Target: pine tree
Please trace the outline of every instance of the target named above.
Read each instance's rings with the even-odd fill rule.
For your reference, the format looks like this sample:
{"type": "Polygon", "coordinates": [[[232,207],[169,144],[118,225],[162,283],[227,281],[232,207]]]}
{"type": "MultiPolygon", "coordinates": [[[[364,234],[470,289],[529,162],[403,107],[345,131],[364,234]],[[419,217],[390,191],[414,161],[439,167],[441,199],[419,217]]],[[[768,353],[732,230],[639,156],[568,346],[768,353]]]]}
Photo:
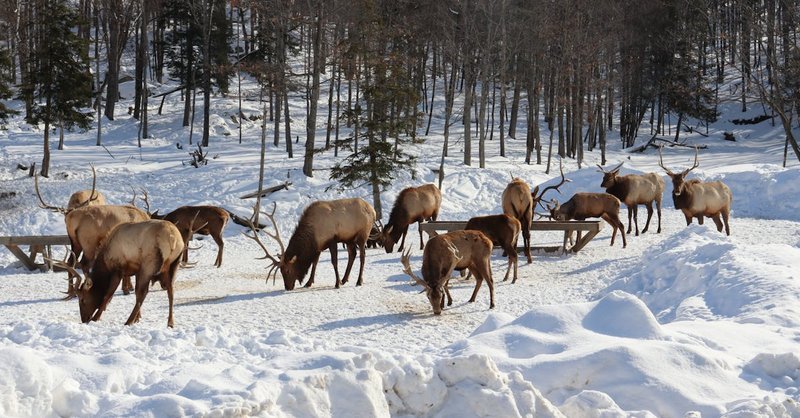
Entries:
{"type": "MultiPolygon", "coordinates": [[[[13,74],[13,68],[11,68],[11,62],[8,49],[0,49],[0,100],[5,100],[10,99],[13,95],[9,83],[11,81],[7,74],[13,74]]],[[[4,102],[0,101],[0,123],[5,123],[10,115],[19,113],[9,108],[4,102]]]]}
{"type": "Polygon", "coordinates": [[[82,130],[88,129],[92,119],[91,112],[84,108],[87,97],[91,96],[91,76],[88,70],[89,61],[86,42],[75,34],[72,30],[78,23],[78,16],[65,0],[48,0],[40,13],[40,19],[37,26],[42,41],[38,45],[38,68],[31,74],[36,98],[27,122],[35,124],[44,122],[44,153],[41,168],[41,176],[48,177],[50,154],[49,145],[49,135],[52,124],[62,129],[71,130],[76,127],[82,130]]]}

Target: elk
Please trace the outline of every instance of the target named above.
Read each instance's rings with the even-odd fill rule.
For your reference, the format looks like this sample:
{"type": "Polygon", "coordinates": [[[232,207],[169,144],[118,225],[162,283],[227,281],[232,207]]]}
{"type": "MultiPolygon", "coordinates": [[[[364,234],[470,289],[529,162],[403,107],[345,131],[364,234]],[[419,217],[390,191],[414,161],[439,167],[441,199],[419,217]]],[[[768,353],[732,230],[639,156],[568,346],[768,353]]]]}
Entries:
{"type": "Polygon", "coordinates": [[[461,230],[435,236],[429,240],[424,248],[422,266],[422,280],[417,276],[410,267],[410,249],[401,255],[402,270],[417,283],[423,286],[435,315],[440,315],[444,307],[444,297],[447,296],[449,306],[453,303],[449,292],[448,283],[453,270],[461,271],[468,268],[476,277],[476,284],[469,302],[474,302],[478,291],[483,281],[487,282],[490,294],[490,309],[495,307],[494,298],[494,285],[492,277],[490,258],[493,246],[491,240],[480,231],[468,230],[461,230]]]}
{"type": "Polygon", "coordinates": [[[487,237],[492,240],[493,244],[501,247],[508,256],[509,261],[507,270],[503,281],[507,281],[513,265],[513,278],[512,283],[516,283],[518,270],[518,256],[516,248],[519,234],[521,229],[521,223],[515,218],[505,214],[494,215],[474,217],[468,220],[465,230],[476,230],[481,232],[487,237]]]}
{"type": "Polygon", "coordinates": [[[661,233],[661,206],[664,184],[663,178],[655,173],[648,173],[641,175],[631,174],[620,176],[619,171],[624,162],[609,171],[604,170],[602,166],[598,164],[599,170],[603,175],[601,186],[605,188],[606,192],[616,197],[626,205],[628,214],[628,226],[627,233],[630,234],[632,229],[631,218],[635,227],[635,235],[639,236],[638,219],[638,205],[643,204],[647,209],[647,221],[641,233],[647,232],[653,213],[653,202],[655,200],[658,218],[658,226],[657,233],[661,233]]]}
{"type": "MultiPolygon", "coordinates": [[[[76,256],[83,252],[80,262],[81,268],[84,273],[88,273],[91,265],[96,257],[104,241],[110,233],[117,225],[128,222],[142,222],[151,219],[146,212],[132,206],[102,205],[104,206],[85,206],[69,212],[65,217],[66,228],[71,244],[71,250],[76,256]]],[[[133,289],[128,276],[123,281],[122,289],[124,294],[128,294],[133,289]]],[[[74,297],[75,291],[71,279],[72,275],[69,280],[68,297],[74,297]]]]}
{"type": "MultiPolygon", "coordinates": [[[[151,218],[156,219],[162,219],[174,223],[182,233],[188,232],[193,221],[196,220],[198,224],[205,224],[202,228],[196,230],[195,232],[202,235],[210,235],[217,245],[218,249],[216,260],[214,265],[219,268],[222,262],[224,243],[222,237],[223,231],[230,217],[228,212],[224,209],[214,206],[182,206],[164,215],[159,215],[157,211],[150,214],[151,218]]],[[[182,263],[188,264],[188,244],[192,237],[191,235],[187,235],[187,243],[186,250],[182,256],[182,263]]],[[[149,212],[149,206],[145,193],[146,210],[149,212]]]]}
{"type": "Polygon", "coordinates": [[[721,181],[707,182],[702,182],[696,179],[685,180],[686,175],[695,168],[699,166],[698,151],[695,147],[695,158],[693,166],[676,174],[664,166],[661,151],[659,147],[659,164],[672,179],[673,187],[672,195],[675,208],[683,211],[688,227],[692,222],[692,218],[696,217],[699,224],[703,225],[704,216],[709,217],[713,220],[719,232],[723,230],[723,222],[726,235],[730,236],[729,219],[732,201],[732,193],[728,186],[721,181]]]}
{"type": "MultiPolygon", "coordinates": [[[[437,220],[442,198],[440,190],[434,184],[427,184],[417,187],[410,187],[402,190],[398,196],[390,213],[389,219],[382,232],[381,239],[386,253],[392,253],[395,244],[402,238],[398,252],[402,252],[409,224],[416,222],[420,225],[424,220],[437,220]]],[[[423,248],[422,233],[420,229],[420,249],[423,248]]]]}
{"type": "MultiPolygon", "coordinates": [[[[85,276],[77,287],[81,322],[98,321],[113,297],[114,293],[122,278],[132,275],[136,275],[136,303],[125,325],[132,325],[141,319],[141,306],[149,290],[149,283],[159,281],[166,290],[169,302],[169,311],[167,327],[174,327],[173,312],[173,284],[182,253],[185,247],[184,237],[175,225],[170,222],[161,220],[150,220],[142,222],[121,223],[113,229],[98,252],[85,276]]],[[[65,263],[54,263],[80,278],[80,273],[65,263]]]]}
{"type": "Polygon", "coordinates": [[[98,191],[96,191],[96,172],[93,166],[92,167],[93,178],[92,189],[90,190],[83,190],[73,193],[70,197],[66,208],[47,204],[44,201],[40,193],[38,186],[38,175],[34,176],[34,184],[40,207],[45,209],[64,214],[66,214],[73,210],[84,206],[97,205],[106,205],[106,198],[98,191]]]}
{"type": "Polygon", "coordinates": [[[269,259],[272,263],[266,279],[274,275],[276,270],[280,270],[284,283],[285,290],[289,291],[294,289],[296,283],[302,284],[303,279],[311,266],[310,277],[304,287],[310,287],[314,282],[316,266],[321,252],[325,249],[329,249],[336,278],[335,289],[347,282],[354,262],[357,246],[360,252],[360,267],[356,287],[362,284],[365,259],[365,246],[376,217],[376,213],[370,204],[358,197],[338,200],[313,202],[305,209],[287,246],[284,248],[277,225],[274,219],[275,205],[271,214],[266,215],[271,222],[276,232],[268,235],[278,242],[281,252],[276,257],[271,254],[258,236],[255,226],[251,227],[254,235],[246,235],[255,240],[265,253],[264,259],[269,259]],[[337,252],[337,245],[340,241],[346,244],[348,253],[348,263],[342,280],[339,279],[337,252]]]}
{"type": "Polygon", "coordinates": [[[613,246],[618,228],[620,230],[623,242],[623,248],[627,246],[624,225],[619,218],[620,200],[612,195],[604,193],[577,193],[561,206],[556,199],[551,200],[552,206],[548,205],[548,209],[550,210],[551,218],[564,221],[573,219],[578,220],[584,220],[590,217],[599,217],[603,219],[611,225],[613,229],[611,241],[611,245],[613,246]]]}

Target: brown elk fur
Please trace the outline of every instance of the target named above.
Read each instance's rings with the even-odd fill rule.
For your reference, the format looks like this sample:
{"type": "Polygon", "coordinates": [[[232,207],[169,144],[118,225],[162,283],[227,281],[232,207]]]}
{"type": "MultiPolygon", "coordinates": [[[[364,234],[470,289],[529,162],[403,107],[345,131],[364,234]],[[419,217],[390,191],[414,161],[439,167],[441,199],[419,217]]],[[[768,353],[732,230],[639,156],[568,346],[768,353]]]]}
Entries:
{"type": "Polygon", "coordinates": [[[96,191],[92,194],[92,190],[82,190],[72,194],[68,202],[67,211],[73,210],[79,207],[93,205],[106,205],[106,199],[100,192],[96,191]]]}
{"type": "Polygon", "coordinates": [[[426,293],[435,315],[440,315],[444,305],[444,297],[448,296],[448,307],[452,302],[448,288],[448,284],[451,273],[455,270],[460,271],[467,269],[476,276],[476,284],[469,302],[474,302],[478,291],[483,281],[487,282],[490,294],[490,308],[494,308],[494,289],[491,268],[490,258],[493,246],[491,240],[480,231],[468,230],[451,232],[431,238],[424,248],[422,266],[422,279],[416,276],[411,269],[409,262],[409,254],[405,253],[401,259],[404,266],[404,271],[425,288],[426,293]]]}
{"type": "Polygon", "coordinates": [[[623,243],[623,249],[627,246],[624,225],[619,218],[620,200],[612,195],[604,193],[577,193],[561,206],[556,201],[554,207],[550,207],[551,217],[557,220],[584,220],[591,217],[599,217],[603,219],[611,225],[613,229],[611,241],[612,247],[615,240],[617,229],[621,232],[623,243]]]}
{"type": "Polygon", "coordinates": [[[512,283],[515,283],[517,279],[518,267],[517,240],[521,229],[521,223],[515,218],[505,214],[500,215],[494,215],[474,217],[468,220],[465,230],[478,230],[492,240],[493,244],[501,247],[508,256],[509,261],[507,270],[503,281],[507,281],[513,265],[513,278],[512,283]]]}
{"type": "Polygon", "coordinates": [[[148,292],[150,283],[158,280],[166,290],[169,302],[168,327],[174,327],[173,312],[173,283],[185,245],[181,232],[170,222],[159,220],[150,220],[145,222],[125,223],[117,225],[106,239],[93,262],[90,272],[78,287],[78,295],[81,319],[85,323],[99,320],[112,298],[114,293],[122,278],[131,275],[136,275],[136,303],[125,325],[130,325],[139,321],[141,306],[148,292]]]}
{"type": "Polygon", "coordinates": [[[697,218],[699,224],[703,226],[703,217],[711,217],[720,233],[723,229],[723,222],[726,235],[730,235],[729,219],[732,201],[732,193],[729,187],[720,181],[708,182],[702,182],[696,179],[686,180],[686,175],[699,165],[697,149],[695,149],[695,161],[693,166],[679,173],[675,173],[664,167],[660,149],[659,148],[660,165],[670,177],[673,183],[673,190],[672,195],[675,208],[683,211],[688,227],[692,222],[693,217],[697,218]]]}
{"type": "MultiPolygon", "coordinates": [[[[205,225],[196,231],[197,234],[206,235],[210,235],[218,247],[218,251],[214,266],[220,267],[222,262],[224,243],[222,237],[223,231],[230,217],[226,210],[215,206],[182,206],[164,215],[160,215],[156,212],[150,215],[154,219],[162,219],[174,223],[183,234],[187,233],[192,224],[197,225],[205,225]]],[[[182,257],[184,263],[188,262],[188,246],[182,257]]],[[[188,239],[186,244],[191,240],[191,236],[187,235],[188,239]]]]}
{"type": "Polygon", "coordinates": [[[616,197],[626,205],[628,214],[628,225],[627,234],[632,232],[631,218],[635,227],[635,234],[639,236],[638,219],[638,205],[643,204],[647,209],[647,221],[641,233],[647,232],[653,213],[653,204],[655,200],[658,218],[658,226],[657,233],[661,233],[661,205],[664,188],[664,182],[661,176],[654,173],[648,173],[641,175],[630,174],[621,176],[618,174],[621,164],[611,171],[605,171],[600,167],[604,174],[601,186],[605,188],[606,192],[616,197]]]}
{"type": "Polygon", "coordinates": [[[502,206],[504,214],[508,215],[520,221],[525,253],[528,263],[532,262],[530,247],[530,227],[534,210],[533,201],[530,188],[527,183],[518,178],[514,178],[507,186],[503,192],[502,197],[502,206]]]}
{"type": "MultiPolygon", "coordinates": [[[[420,224],[426,220],[437,220],[442,198],[440,190],[434,184],[427,184],[417,187],[410,187],[401,191],[397,198],[391,211],[390,216],[381,236],[386,253],[392,253],[395,244],[402,239],[398,252],[403,250],[408,227],[412,223],[416,222],[420,224]]],[[[420,249],[423,248],[422,233],[420,229],[420,249]]]]}
{"type": "MultiPolygon", "coordinates": [[[[142,222],[150,219],[147,213],[132,206],[103,205],[101,206],[86,206],[70,211],[65,217],[66,228],[71,244],[71,250],[76,255],[83,253],[80,263],[83,272],[87,273],[99,250],[101,245],[113,228],[122,223],[129,222],[142,222]]],[[[123,293],[128,294],[132,287],[128,277],[123,283],[123,293]]],[[[71,282],[67,293],[73,296],[75,292],[71,282]]]]}
{"type": "MultiPolygon", "coordinates": [[[[311,266],[311,273],[305,287],[310,287],[314,282],[315,272],[320,253],[326,248],[330,250],[336,279],[335,288],[347,282],[354,262],[357,246],[360,252],[360,267],[356,287],[362,284],[365,259],[365,246],[376,217],[376,213],[370,204],[360,198],[351,198],[328,201],[318,201],[311,204],[305,209],[292,236],[283,254],[278,257],[272,257],[256,235],[250,236],[257,241],[273,264],[280,269],[286,290],[293,290],[296,283],[300,284],[311,266]],[[342,280],[339,279],[337,254],[337,243],[345,243],[348,251],[348,263],[342,280]]],[[[274,236],[282,247],[279,234],[277,232],[274,236]]],[[[268,215],[276,229],[277,227],[272,216],[268,215]]]]}

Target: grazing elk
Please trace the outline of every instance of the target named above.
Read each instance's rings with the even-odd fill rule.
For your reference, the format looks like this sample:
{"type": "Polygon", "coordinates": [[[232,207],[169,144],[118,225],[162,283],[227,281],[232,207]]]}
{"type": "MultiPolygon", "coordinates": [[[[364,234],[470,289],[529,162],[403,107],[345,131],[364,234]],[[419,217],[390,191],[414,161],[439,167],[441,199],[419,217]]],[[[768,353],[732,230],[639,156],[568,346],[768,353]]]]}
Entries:
{"type": "Polygon", "coordinates": [[[507,281],[513,265],[513,278],[512,283],[516,283],[518,270],[518,256],[516,248],[521,226],[520,222],[515,218],[505,214],[500,215],[494,215],[474,217],[468,220],[465,230],[476,230],[481,232],[487,237],[492,240],[493,244],[501,247],[508,256],[508,268],[503,281],[507,281]]]}
{"type": "MultiPolygon", "coordinates": [[[[382,233],[381,240],[386,253],[391,253],[396,243],[402,238],[398,252],[402,252],[409,224],[416,222],[420,225],[424,220],[437,220],[442,198],[440,190],[434,184],[427,184],[417,187],[410,187],[402,190],[398,196],[390,213],[389,219],[382,233]]],[[[422,233],[420,229],[420,249],[423,248],[422,233]]]]}
{"type": "Polygon", "coordinates": [[[476,284],[469,302],[474,302],[481,284],[485,280],[489,288],[490,296],[490,309],[495,307],[494,298],[494,286],[492,276],[490,258],[493,246],[491,240],[480,231],[468,230],[461,230],[435,236],[429,240],[423,251],[422,273],[423,279],[418,278],[410,266],[410,249],[401,256],[403,271],[424,288],[435,315],[440,315],[444,305],[444,297],[447,296],[449,306],[453,303],[449,292],[448,283],[453,270],[461,271],[468,268],[476,277],[476,284]]]}
{"type": "Polygon", "coordinates": [[[638,205],[643,204],[647,209],[647,221],[641,233],[647,232],[653,213],[653,202],[655,200],[658,218],[658,226],[657,233],[661,233],[661,206],[664,184],[662,177],[654,173],[648,173],[641,175],[630,174],[621,176],[617,174],[624,162],[607,172],[598,164],[599,170],[603,175],[601,186],[605,188],[606,192],[616,197],[626,205],[628,214],[628,226],[627,233],[630,234],[632,229],[631,218],[635,227],[635,235],[639,236],[638,219],[638,205]]]}
{"type": "Polygon", "coordinates": [[[673,185],[672,195],[675,208],[683,211],[688,227],[692,222],[692,218],[696,217],[699,224],[703,226],[703,216],[711,217],[720,233],[723,228],[723,221],[726,235],[730,235],[729,219],[732,201],[732,193],[728,186],[721,181],[707,182],[702,182],[696,179],[685,180],[686,175],[695,168],[699,166],[698,151],[695,147],[695,158],[693,166],[679,173],[674,173],[664,166],[660,148],[659,153],[660,165],[672,179],[673,185]]]}
{"type": "Polygon", "coordinates": [[[560,164],[561,182],[556,185],[546,187],[539,193],[539,185],[535,187],[532,193],[527,183],[518,178],[514,178],[507,186],[503,192],[502,197],[502,206],[504,214],[511,216],[518,220],[522,227],[521,231],[523,238],[524,249],[529,265],[532,261],[530,246],[530,227],[534,211],[537,204],[539,204],[544,194],[551,189],[558,191],[559,187],[567,181],[564,176],[563,169],[560,164]]]}
{"type": "MultiPolygon", "coordinates": [[[[214,266],[220,267],[222,262],[224,243],[222,237],[223,231],[230,217],[228,212],[224,209],[214,206],[182,206],[164,215],[159,215],[157,211],[150,214],[151,218],[156,219],[162,219],[174,223],[182,233],[187,233],[193,221],[197,224],[206,224],[201,228],[196,230],[196,234],[206,235],[210,235],[218,247],[218,251],[214,266]]],[[[186,250],[182,256],[182,263],[188,264],[188,244],[192,237],[191,235],[187,235],[186,250]]],[[[149,205],[145,198],[147,209],[149,209],[149,205]]]]}
{"type": "MultiPolygon", "coordinates": [[[[184,238],[176,226],[170,222],[159,220],[151,220],[142,222],[119,224],[113,229],[100,249],[85,277],[78,286],[78,296],[81,319],[83,323],[99,320],[112,298],[114,293],[122,278],[131,275],[136,275],[136,303],[125,325],[130,325],[139,321],[141,317],[140,308],[149,290],[151,282],[159,281],[166,290],[169,302],[168,328],[174,327],[173,312],[173,284],[184,247],[184,238]]],[[[80,274],[71,265],[55,262],[60,267],[64,268],[80,278],[80,274]]]]}
{"type": "Polygon", "coordinates": [[[591,217],[599,217],[603,219],[611,225],[613,229],[611,241],[613,247],[617,230],[621,232],[623,243],[623,249],[627,246],[624,225],[619,218],[620,200],[614,196],[604,193],[577,193],[561,206],[555,199],[552,200],[553,206],[548,206],[552,219],[565,221],[568,220],[584,220],[591,217]]]}
{"type": "Polygon", "coordinates": [[[267,234],[278,242],[281,252],[278,256],[272,256],[259,238],[253,225],[253,235],[246,235],[256,241],[265,253],[264,257],[272,262],[267,278],[274,274],[276,270],[280,270],[286,290],[293,290],[296,283],[301,283],[310,266],[312,271],[305,287],[310,287],[314,282],[316,266],[321,252],[325,249],[329,249],[336,278],[335,287],[347,282],[354,262],[357,246],[360,252],[360,267],[356,287],[362,284],[365,259],[365,246],[376,217],[376,213],[371,205],[362,199],[351,198],[328,201],[319,201],[312,203],[305,209],[287,246],[284,248],[274,216],[275,209],[267,216],[275,228],[276,234],[267,234]],[[348,255],[348,263],[342,280],[339,279],[337,254],[337,245],[341,241],[347,245],[348,255]]]}

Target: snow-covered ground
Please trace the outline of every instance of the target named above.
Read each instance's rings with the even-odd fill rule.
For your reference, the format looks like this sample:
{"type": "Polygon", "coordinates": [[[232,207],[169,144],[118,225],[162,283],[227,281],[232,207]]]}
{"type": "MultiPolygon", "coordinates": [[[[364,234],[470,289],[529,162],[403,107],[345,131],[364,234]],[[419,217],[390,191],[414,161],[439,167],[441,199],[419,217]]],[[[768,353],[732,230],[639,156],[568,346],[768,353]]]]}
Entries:
{"type": "MultiPolygon", "coordinates": [[[[562,417],[800,417],[800,167],[782,168],[782,130],[768,124],[735,127],[723,119],[710,130],[710,137],[690,136],[689,143],[708,145],[691,177],[725,180],[734,193],[730,238],[716,231],[712,223],[688,226],[665,193],[662,232],[629,237],[627,247],[610,246],[610,226],[577,255],[535,254],[533,264],[520,263],[518,283],[496,282],[496,309],[488,310],[488,291],[484,285],[475,303],[466,303],[475,282],[452,281],[454,305],[434,317],[427,300],[402,272],[398,254],[368,249],[363,287],[354,287],[354,281],[334,290],[329,253],[322,254],[314,287],[285,292],[280,281],[265,283],[266,266],[261,250],[232,222],[226,230],[223,267],[212,267],[217,248],[209,238],[193,243],[203,247],[189,254],[198,266],[177,272],[175,329],[166,328],[167,300],[165,292],[153,289],[144,303],[141,323],[124,327],[135,298],[117,293],[100,322],[81,325],[76,300],[61,301],[65,274],[29,272],[6,250],[0,251],[0,416],[323,416],[562,417]],[[738,142],[721,141],[723,130],[734,131],[738,142]]],[[[124,114],[103,127],[105,148],[94,146],[95,132],[67,134],[66,150],[54,150],[50,177],[39,184],[48,203],[63,205],[71,193],[91,186],[90,161],[98,171],[98,187],[112,203],[127,203],[134,188],[147,188],[152,208],[164,212],[184,204],[217,204],[245,216],[252,211],[253,200],[239,197],[257,189],[260,121],[245,121],[243,143],[238,145],[235,99],[213,99],[210,162],[201,168],[188,167],[188,129],[180,126],[179,101],[170,96],[163,116],[150,115],[151,136],[136,148],[136,122],[124,114]]],[[[541,166],[524,164],[524,140],[509,140],[508,158],[498,157],[498,140],[487,143],[487,169],[462,166],[460,134],[456,131],[443,188],[442,220],[465,220],[472,216],[500,212],[500,194],[512,175],[534,184],[556,181],[541,166]]],[[[37,208],[32,179],[15,165],[41,161],[41,133],[14,121],[0,135],[0,192],[16,192],[0,200],[0,235],[64,234],[63,216],[37,208]]],[[[266,186],[292,181],[290,188],[271,195],[284,241],[290,235],[303,208],[312,201],[350,196],[372,201],[368,189],[329,191],[328,170],[336,161],[331,152],[316,155],[314,179],[302,176],[302,140],[292,161],[272,145],[268,146],[266,186]]],[[[431,136],[407,149],[420,158],[415,172],[402,173],[382,195],[384,223],[400,189],[434,180],[441,147],[441,120],[435,120],[431,136]]],[[[599,152],[588,152],[582,170],[571,159],[564,162],[569,183],[562,187],[562,202],[576,191],[600,191],[599,152]]],[[[626,153],[612,140],[608,164],[625,161],[622,173],[659,171],[657,152],[626,153]]],[[[665,165],[676,170],[692,165],[692,149],[666,148],[665,165]]],[[[415,226],[407,238],[413,248],[412,265],[419,269],[421,258],[415,226]]],[[[507,262],[497,250],[491,263],[499,281],[507,262]]],[[[534,244],[560,242],[560,236],[533,233],[534,244]]],[[[295,133],[303,137],[303,111],[294,107],[295,133]]],[[[257,103],[247,102],[246,115],[259,114],[257,103]]]]}

